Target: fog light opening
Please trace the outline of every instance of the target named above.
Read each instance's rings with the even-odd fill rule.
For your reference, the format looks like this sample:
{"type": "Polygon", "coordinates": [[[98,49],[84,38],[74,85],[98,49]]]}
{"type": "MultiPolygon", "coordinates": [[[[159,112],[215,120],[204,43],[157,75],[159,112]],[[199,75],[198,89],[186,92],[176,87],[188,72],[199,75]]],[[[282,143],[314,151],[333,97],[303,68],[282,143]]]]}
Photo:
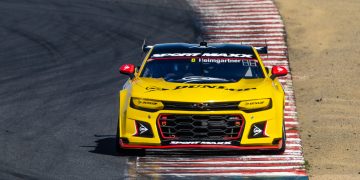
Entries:
{"type": "Polygon", "coordinates": [[[140,121],[134,121],[135,125],[134,124],[135,128],[135,134],[134,132],[133,136],[144,137],[153,137],[153,133],[151,127],[149,123],[140,121]]]}
{"type": "Polygon", "coordinates": [[[261,121],[263,122],[254,123],[251,127],[248,137],[251,138],[255,138],[268,137],[267,132],[266,134],[267,121],[261,121]]]}

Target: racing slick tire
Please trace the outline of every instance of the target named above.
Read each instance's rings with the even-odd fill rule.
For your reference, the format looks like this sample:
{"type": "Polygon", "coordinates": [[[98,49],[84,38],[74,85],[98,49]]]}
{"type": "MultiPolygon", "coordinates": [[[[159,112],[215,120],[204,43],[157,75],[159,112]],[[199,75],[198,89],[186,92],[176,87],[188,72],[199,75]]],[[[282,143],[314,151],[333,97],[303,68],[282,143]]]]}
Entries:
{"type": "Polygon", "coordinates": [[[126,149],[122,148],[119,142],[120,139],[119,138],[120,131],[119,130],[119,126],[118,124],[117,128],[115,140],[115,145],[116,151],[119,156],[145,156],[145,150],[143,149],[126,149]]]}

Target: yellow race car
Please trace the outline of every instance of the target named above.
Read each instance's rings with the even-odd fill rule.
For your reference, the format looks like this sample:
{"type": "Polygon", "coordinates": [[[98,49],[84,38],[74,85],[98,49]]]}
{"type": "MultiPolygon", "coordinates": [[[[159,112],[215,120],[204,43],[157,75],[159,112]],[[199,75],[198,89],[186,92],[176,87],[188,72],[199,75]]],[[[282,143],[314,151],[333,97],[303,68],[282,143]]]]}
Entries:
{"type": "Polygon", "coordinates": [[[147,149],[194,149],[241,150],[262,150],[270,152],[281,153],[285,150],[284,103],[284,91],[277,77],[286,75],[287,71],[284,67],[278,66],[272,67],[271,72],[263,63],[258,53],[267,53],[267,47],[256,47],[234,44],[209,44],[202,42],[198,44],[177,43],[159,44],[152,46],[143,45],[146,56],[141,66],[137,67],[132,64],[125,64],[120,67],[120,73],[130,76],[119,95],[120,102],[118,123],[116,137],[116,147],[119,152],[140,151],[147,149]]]}

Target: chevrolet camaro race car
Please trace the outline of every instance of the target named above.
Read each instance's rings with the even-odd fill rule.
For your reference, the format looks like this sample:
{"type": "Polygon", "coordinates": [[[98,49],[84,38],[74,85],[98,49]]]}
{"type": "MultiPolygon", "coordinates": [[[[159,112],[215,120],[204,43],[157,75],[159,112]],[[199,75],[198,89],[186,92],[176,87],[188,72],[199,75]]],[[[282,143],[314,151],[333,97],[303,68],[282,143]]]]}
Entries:
{"type": "Polygon", "coordinates": [[[267,53],[267,47],[256,47],[234,44],[209,44],[203,42],[199,44],[173,43],[150,46],[144,45],[143,49],[146,55],[141,66],[137,67],[132,64],[125,64],[120,67],[120,73],[128,75],[129,78],[120,92],[119,116],[116,137],[116,146],[118,151],[122,152],[149,149],[190,149],[257,150],[275,153],[282,153],[285,148],[284,103],[284,91],[277,77],[286,75],[287,71],[284,67],[274,66],[270,71],[263,63],[258,53],[267,53]]]}

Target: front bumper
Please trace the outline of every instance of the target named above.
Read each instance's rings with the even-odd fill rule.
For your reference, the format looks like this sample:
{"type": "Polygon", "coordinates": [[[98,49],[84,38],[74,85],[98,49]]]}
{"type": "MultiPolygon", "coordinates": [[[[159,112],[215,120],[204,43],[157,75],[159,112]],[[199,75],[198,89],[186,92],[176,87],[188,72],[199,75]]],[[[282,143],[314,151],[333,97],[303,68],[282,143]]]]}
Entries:
{"type": "Polygon", "coordinates": [[[155,112],[148,112],[135,109],[129,107],[119,119],[120,139],[119,143],[122,148],[135,149],[187,149],[191,148],[208,149],[222,149],[245,150],[273,150],[280,149],[283,143],[281,140],[282,136],[283,116],[282,112],[275,112],[274,108],[267,110],[257,112],[247,113],[239,110],[223,111],[190,111],[168,110],[163,110],[155,112]],[[231,141],[231,143],[220,144],[218,143],[212,143],[217,140],[208,139],[194,140],[178,140],[174,139],[174,141],[178,141],[181,143],[175,144],[168,143],[173,140],[163,138],[160,131],[158,118],[163,114],[204,115],[222,115],[226,114],[233,115],[241,115],[244,121],[240,136],[236,139],[226,140],[219,140],[219,142],[227,142],[231,141]],[[267,136],[253,138],[248,135],[253,133],[253,124],[266,121],[266,126],[263,133],[267,136]],[[152,136],[143,137],[136,135],[138,132],[137,122],[143,122],[149,124],[149,128],[152,132],[152,136]],[[196,143],[198,141],[209,142],[212,144],[202,144],[196,143]],[[186,142],[190,142],[187,145],[186,142]]]}
{"type": "Polygon", "coordinates": [[[271,145],[245,146],[225,145],[189,145],[191,144],[185,145],[186,144],[178,145],[150,145],[130,144],[126,144],[121,138],[119,141],[120,146],[125,149],[206,149],[215,149],[220,150],[218,149],[225,150],[277,150],[281,148],[282,146],[282,140],[279,141],[279,144],[275,145],[271,145]]]}

